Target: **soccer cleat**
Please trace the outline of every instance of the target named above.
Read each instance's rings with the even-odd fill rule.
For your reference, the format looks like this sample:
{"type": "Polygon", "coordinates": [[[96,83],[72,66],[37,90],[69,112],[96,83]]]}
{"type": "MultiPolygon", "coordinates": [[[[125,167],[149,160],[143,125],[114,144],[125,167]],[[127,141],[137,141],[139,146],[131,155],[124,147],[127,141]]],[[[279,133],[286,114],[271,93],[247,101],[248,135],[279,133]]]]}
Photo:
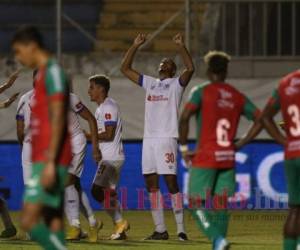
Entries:
{"type": "Polygon", "coordinates": [[[188,239],[187,234],[183,232],[182,232],[178,234],[178,239],[181,241],[187,241],[188,239]]]}
{"type": "Polygon", "coordinates": [[[17,231],[15,227],[14,226],[9,228],[8,228],[3,231],[2,232],[0,235],[0,239],[9,239],[15,237],[17,235],[17,231]]]}
{"type": "Polygon", "coordinates": [[[71,226],[70,226],[66,234],[66,240],[80,240],[81,233],[81,229],[79,227],[71,226]]]}
{"type": "Polygon", "coordinates": [[[114,233],[110,236],[110,240],[126,240],[127,238],[127,236],[125,232],[124,232],[120,234],[118,233],[114,233]]]}
{"type": "Polygon", "coordinates": [[[94,226],[90,226],[89,231],[88,237],[88,241],[91,243],[96,243],[98,239],[98,235],[99,231],[103,228],[103,222],[101,221],[97,221],[96,225],[94,226]]]}
{"type": "Polygon", "coordinates": [[[115,229],[114,233],[110,236],[110,240],[123,240],[127,239],[127,237],[126,232],[130,230],[130,226],[127,220],[123,220],[115,224],[115,229]]]}
{"type": "Polygon", "coordinates": [[[228,250],[230,249],[230,245],[228,241],[224,238],[222,237],[220,237],[216,239],[213,244],[213,250],[228,250]]]}
{"type": "Polygon", "coordinates": [[[161,233],[154,231],[153,234],[143,240],[167,240],[169,239],[169,235],[167,231],[161,233]]]}

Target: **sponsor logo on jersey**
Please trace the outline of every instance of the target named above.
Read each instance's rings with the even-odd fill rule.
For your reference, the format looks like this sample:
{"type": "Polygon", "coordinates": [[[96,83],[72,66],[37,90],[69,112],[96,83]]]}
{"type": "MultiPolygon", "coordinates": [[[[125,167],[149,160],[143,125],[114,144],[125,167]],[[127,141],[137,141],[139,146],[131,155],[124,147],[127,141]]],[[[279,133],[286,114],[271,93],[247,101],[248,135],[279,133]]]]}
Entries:
{"type": "Polygon", "coordinates": [[[168,101],[168,97],[166,97],[162,95],[148,95],[147,100],[150,101],[154,102],[163,101],[168,101]]]}

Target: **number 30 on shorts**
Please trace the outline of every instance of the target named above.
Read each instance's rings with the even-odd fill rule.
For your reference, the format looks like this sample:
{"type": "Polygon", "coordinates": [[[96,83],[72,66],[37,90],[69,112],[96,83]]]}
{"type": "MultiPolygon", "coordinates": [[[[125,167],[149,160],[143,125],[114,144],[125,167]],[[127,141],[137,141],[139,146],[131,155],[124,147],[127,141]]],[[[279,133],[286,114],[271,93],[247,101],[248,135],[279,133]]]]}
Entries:
{"type": "Polygon", "coordinates": [[[175,157],[174,153],[166,153],[165,156],[165,162],[168,163],[174,163],[175,161],[175,157]]]}

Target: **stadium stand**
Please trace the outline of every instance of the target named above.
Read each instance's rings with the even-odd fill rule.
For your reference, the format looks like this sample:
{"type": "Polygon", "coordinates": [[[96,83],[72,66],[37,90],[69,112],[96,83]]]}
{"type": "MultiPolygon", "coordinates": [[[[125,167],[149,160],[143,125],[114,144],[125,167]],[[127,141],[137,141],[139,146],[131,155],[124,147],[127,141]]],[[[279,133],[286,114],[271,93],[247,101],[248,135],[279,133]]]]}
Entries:
{"type": "MultiPolygon", "coordinates": [[[[55,48],[55,1],[47,0],[28,0],[24,1],[18,0],[2,0],[0,3],[0,53],[6,53],[10,50],[9,43],[12,32],[18,27],[23,24],[35,24],[39,26],[43,32],[46,38],[46,43],[53,52],[55,48]]],[[[100,0],[87,0],[83,1],[75,0],[65,0],[63,6],[63,12],[69,16],[82,26],[86,30],[94,36],[96,31],[96,26],[99,21],[99,13],[101,9],[102,1],[100,0]]],[[[65,21],[63,23],[63,50],[66,52],[85,52],[93,50],[93,44],[83,36],[80,32],[65,21]]]]}

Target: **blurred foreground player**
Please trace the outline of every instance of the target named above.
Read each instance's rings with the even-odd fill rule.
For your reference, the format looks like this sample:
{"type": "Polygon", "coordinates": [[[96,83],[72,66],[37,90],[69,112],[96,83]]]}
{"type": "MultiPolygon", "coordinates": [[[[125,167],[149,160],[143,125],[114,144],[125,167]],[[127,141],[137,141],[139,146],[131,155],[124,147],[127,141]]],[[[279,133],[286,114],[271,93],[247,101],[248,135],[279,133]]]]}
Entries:
{"type": "MultiPolygon", "coordinates": [[[[0,199],[0,215],[5,229],[3,231],[0,235],[0,239],[6,239],[14,237],[17,233],[17,231],[10,217],[6,202],[1,196],[0,199]]],[[[18,76],[18,71],[14,73],[9,77],[8,81],[0,86],[0,93],[4,92],[7,89],[11,87],[17,78],[18,76]]],[[[0,108],[6,108],[10,106],[16,99],[18,96],[18,94],[14,94],[14,95],[5,101],[0,103],[0,108]]]]}
{"type": "Polygon", "coordinates": [[[98,163],[98,168],[92,186],[92,194],[95,200],[96,200],[105,207],[104,208],[111,218],[115,226],[115,230],[109,239],[114,240],[122,240],[127,238],[126,233],[129,229],[129,223],[123,218],[121,210],[121,205],[118,200],[117,189],[122,167],[125,160],[122,141],[122,122],[119,107],[115,100],[114,100],[108,96],[110,88],[110,81],[107,77],[100,75],[96,75],[89,78],[89,82],[90,82],[88,91],[91,101],[96,103],[98,107],[95,113],[95,117],[97,121],[99,145],[102,155],[102,161],[98,163]]]}
{"type": "Polygon", "coordinates": [[[68,167],[71,161],[71,143],[67,125],[69,96],[69,91],[65,75],[61,68],[49,54],[45,49],[41,33],[35,27],[29,26],[22,26],[14,35],[12,41],[12,46],[17,60],[22,64],[33,69],[38,69],[35,81],[34,96],[31,104],[32,111],[30,121],[32,145],[32,170],[31,177],[27,184],[24,199],[24,204],[22,212],[21,225],[24,230],[30,233],[31,239],[36,241],[45,249],[66,249],[63,228],[63,211],[64,189],[66,182],[68,167]]]}
{"type": "Polygon", "coordinates": [[[197,86],[192,90],[188,101],[180,118],[179,133],[180,150],[186,162],[191,166],[190,170],[189,189],[190,208],[193,216],[202,232],[212,241],[214,250],[222,250],[229,249],[229,244],[226,239],[227,230],[229,221],[229,216],[227,212],[227,199],[234,195],[235,187],[235,149],[241,147],[255,137],[260,131],[262,127],[258,119],[260,112],[251,101],[233,87],[225,82],[227,74],[227,67],[231,57],[222,52],[210,52],[205,57],[205,62],[207,66],[207,74],[209,82],[197,86]],[[197,146],[193,158],[188,150],[187,142],[189,127],[189,122],[192,116],[196,116],[197,126],[197,146]],[[255,122],[245,136],[234,146],[234,139],[236,135],[239,120],[242,115],[255,122]]]}
{"type": "Polygon", "coordinates": [[[123,60],[121,68],[122,73],[136,84],[142,87],[146,90],[145,108],[145,121],[142,158],[142,171],[150,198],[152,216],[155,226],[155,231],[145,240],[167,240],[169,237],[164,220],[162,197],[159,186],[159,176],[163,176],[171,196],[173,210],[177,226],[177,233],[179,240],[187,240],[187,236],[185,232],[182,198],[177,181],[177,152],[178,122],[179,108],[184,90],[190,81],[194,71],[193,63],[190,55],[185,46],[182,36],[178,33],[173,39],[183,60],[185,68],[179,77],[175,76],[177,67],[173,60],[169,58],[164,58],[161,62],[158,69],[159,78],[156,78],[141,74],[132,68],[133,59],[140,46],[145,43],[147,37],[143,34],[139,34],[132,45],[127,52],[123,60]]]}
{"type": "Polygon", "coordinates": [[[287,181],[289,211],[284,228],[284,237],[283,250],[293,250],[300,249],[300,72],[298,70],[282,78],[278,87],[274,90],[273,94],[263,112],[262,120],[268,132],[276,141],[284,146],[285,150],[285,173],[287,181]],[[285,135],[279,130],[273,119],[274,117],[281,110],[284,122],[280,124],[281,128],[285,131],[285,135]]]}
{"type": "MultiPolygon", "coordinates": [[[[98,222],[95,217],[86,194],[81,188],[80,179],[83,169],[83,161],[85,157],[86,149],[86,139],[79,121],[79,116],[88,122],[89,127],[92,132],[93,155],[96,162],[100,161],[101,157],[101,153],[98,147],[97,128],[97,124],[95,118],[81,101],[77,95],[70,93],[69,120],[69,131],[71,136],[72,148],[72,161],[68,170],[69,174],[68,181],[66,185],[65,196],[65,211],[70,227],[65,239],[69,240],[79,240],[83,235],[80,228],[79,212],[81,207],[83,213],[90,225],[89,235],[89,241],[93,242],[97,241],[98,222]]],[[[31,133],[30,129],[31,103],[33,98],[34,90],[30,90],[21,97],[18,105],[16,118],[17,122],[17,135],[20,145],[22,145],[22,163],[24,184],[27,185],[31,175],[32,170],[31,155],[31,133]]],[[[34,71],[34,78],[37,72],[38,71],[34,71]]]]}

